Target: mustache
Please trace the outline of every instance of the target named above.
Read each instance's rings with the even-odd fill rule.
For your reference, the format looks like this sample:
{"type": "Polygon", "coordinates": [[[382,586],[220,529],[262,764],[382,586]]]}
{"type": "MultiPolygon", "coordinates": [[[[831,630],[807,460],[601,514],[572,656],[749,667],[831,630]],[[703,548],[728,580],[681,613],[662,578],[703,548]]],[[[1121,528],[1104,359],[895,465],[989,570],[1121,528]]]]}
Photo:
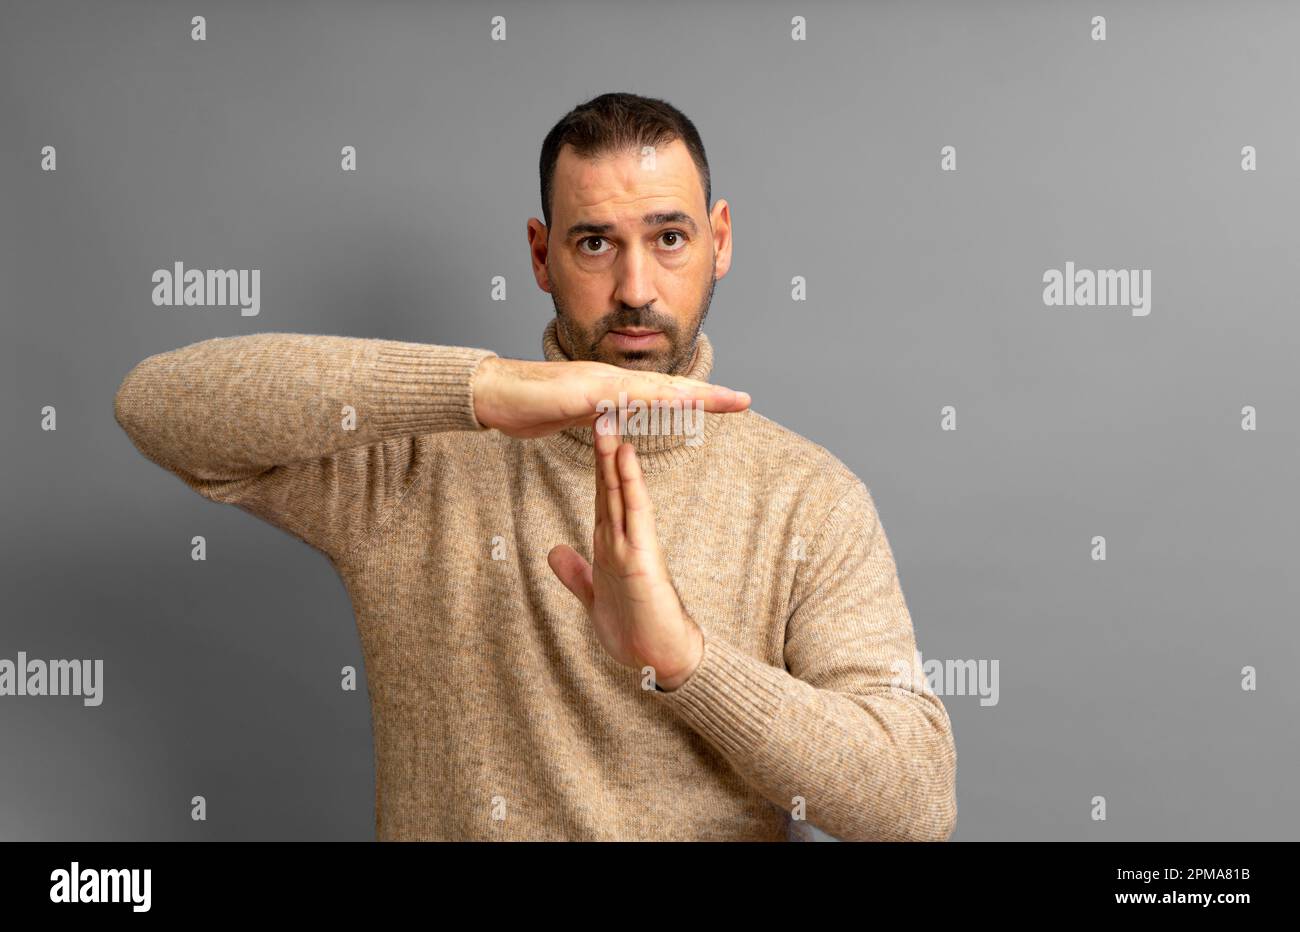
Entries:
{"type": "Polygon", "coordinates": [[[644,329],[660,331],[672,335],[674,326],[673,321],[664,318],[657,314],[643,311],[634,312],[620,312],[608,318],[602,322],[602,334],[613,330],[632,329],[644,329]]]}

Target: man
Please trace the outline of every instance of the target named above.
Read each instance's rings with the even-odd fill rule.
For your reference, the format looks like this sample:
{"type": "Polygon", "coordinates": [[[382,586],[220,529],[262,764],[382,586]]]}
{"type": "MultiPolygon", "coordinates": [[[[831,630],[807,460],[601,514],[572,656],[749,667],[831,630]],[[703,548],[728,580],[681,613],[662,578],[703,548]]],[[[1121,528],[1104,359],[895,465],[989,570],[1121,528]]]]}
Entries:
{"type": "Polygon", "coordinates": [[[944,840],[955,823],[955,749],[947,713],[935,694],[914,684],[915,640],[889,544],[867,487],[831,453],[750,410],[748,396],[709,384],[714,349],[699,328],[731,255],[729,206],[711,200],[707,161],[693,123],[665,101],[608,93],[574,109],[547,136],[540,161],[544,220],[527,224],[534,274],[557,310],[542,336],[545,361],[507,360],[486,349],[331,336],[271,333],[209,340],[145,359],[126,377],[115,401],[116,417],[141,452],[211,500],[239,505],[323,551],[343,578],[356,611],[372,703],[379,839],[781,840],[811,824],[843,840],[944,840]],[[644,410],[675,411],[668,430],[645,430],[644,410]]]}

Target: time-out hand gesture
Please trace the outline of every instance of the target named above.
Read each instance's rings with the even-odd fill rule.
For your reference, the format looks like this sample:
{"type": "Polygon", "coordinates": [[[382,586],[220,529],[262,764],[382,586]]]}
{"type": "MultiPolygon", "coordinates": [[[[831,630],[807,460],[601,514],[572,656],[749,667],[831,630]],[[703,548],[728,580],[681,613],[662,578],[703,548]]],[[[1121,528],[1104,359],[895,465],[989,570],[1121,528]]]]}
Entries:
{"type": "Polygon", "coordinates": [[[675,689],[691,675],[703,654],[703,633],[684,610],[673,584],[657,538],[651,501],[634,447],[598,430],[595,434],[595,516],[593,540],[594,567],[568,545],[557,545],[548,553],[548,562],[559,579],[585,605],[601,645],[620,664],[638,669],[648,665],[654,669],[656,683],[667,689],[675,689]]]}

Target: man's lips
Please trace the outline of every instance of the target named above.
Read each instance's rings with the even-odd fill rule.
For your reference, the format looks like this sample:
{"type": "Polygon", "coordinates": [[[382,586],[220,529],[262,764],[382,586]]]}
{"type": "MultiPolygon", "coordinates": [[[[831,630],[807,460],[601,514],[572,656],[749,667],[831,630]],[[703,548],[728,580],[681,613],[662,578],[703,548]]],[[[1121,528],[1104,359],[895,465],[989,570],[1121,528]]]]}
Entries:
{"type": "Polygon", "coordinates": [[[661,335],[662,331],[649,330],[637,328],[631,329],[609,330],[608,335],[612,343],[623,349],[629,350],[646,348],[656,343],[661,335]]]}

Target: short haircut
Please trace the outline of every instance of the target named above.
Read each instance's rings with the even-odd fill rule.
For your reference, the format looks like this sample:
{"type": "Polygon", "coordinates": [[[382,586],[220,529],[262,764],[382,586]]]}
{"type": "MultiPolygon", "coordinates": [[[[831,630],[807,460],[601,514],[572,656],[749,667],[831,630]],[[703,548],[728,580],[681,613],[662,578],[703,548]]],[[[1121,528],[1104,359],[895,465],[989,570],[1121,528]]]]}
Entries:
{"type": "Polygon", "coordinates": [[[560,151],[568,143],[580,158],[591,158],[649,146],[657,148],[681,139],[698,168],[707,208],[711,205],[710,173],[703,144],[692,121],[666,101],[622,92],[603,94],[577,106],[557,122],[547,135],[542,146],[539,164],[543,218],[549,232],[551,224],[551,202],[554,175],[560,151]]]}

